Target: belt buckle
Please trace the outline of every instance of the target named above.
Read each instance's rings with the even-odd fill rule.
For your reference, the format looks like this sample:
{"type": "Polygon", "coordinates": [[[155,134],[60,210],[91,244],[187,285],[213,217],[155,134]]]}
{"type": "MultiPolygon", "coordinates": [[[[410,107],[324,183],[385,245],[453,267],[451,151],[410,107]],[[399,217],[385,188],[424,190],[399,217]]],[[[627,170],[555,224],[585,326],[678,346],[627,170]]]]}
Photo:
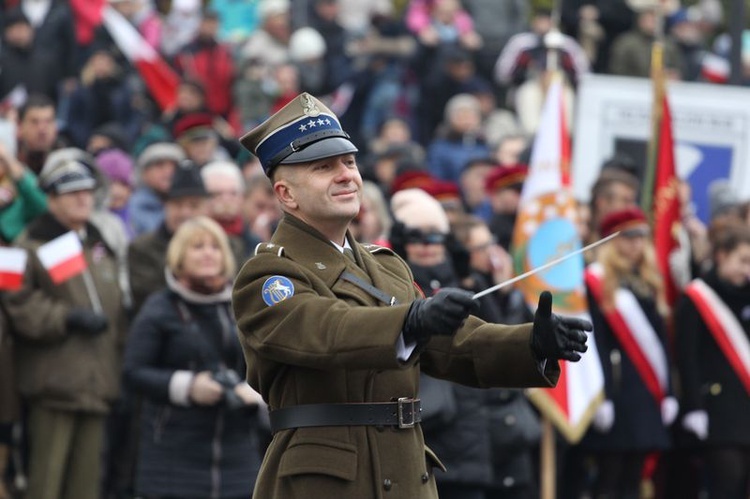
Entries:
{"type": "Polygon", "coordinates": [[[399,429],[403,429],[412,428],[415,426],[415,404],[416,400],[412,398],[408,397],[401,397],[397,399],[397,405],[398,425],[399,429]],[[405,421],[404,414],[404,405],[411,406],[410,417],[410,421],[405,421]]]}

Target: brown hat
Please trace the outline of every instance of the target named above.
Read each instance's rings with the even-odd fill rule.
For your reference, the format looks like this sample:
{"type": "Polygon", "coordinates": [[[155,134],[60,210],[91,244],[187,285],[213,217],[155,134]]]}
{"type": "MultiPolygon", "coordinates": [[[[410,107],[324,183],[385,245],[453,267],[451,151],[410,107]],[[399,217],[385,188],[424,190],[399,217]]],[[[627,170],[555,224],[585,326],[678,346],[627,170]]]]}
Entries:
{"type": "Polygon", "coordinates": [[[339,155],[357,152],[358,150],[350,140],[349,135],[343,131],[336,115],[316,98],[307,93],[301,93],[280,110],[258,126],[240,138],[241,144],[258,157],[265,172],[269,176],[274,167],[280,164],[298,164],[339,155]]]}

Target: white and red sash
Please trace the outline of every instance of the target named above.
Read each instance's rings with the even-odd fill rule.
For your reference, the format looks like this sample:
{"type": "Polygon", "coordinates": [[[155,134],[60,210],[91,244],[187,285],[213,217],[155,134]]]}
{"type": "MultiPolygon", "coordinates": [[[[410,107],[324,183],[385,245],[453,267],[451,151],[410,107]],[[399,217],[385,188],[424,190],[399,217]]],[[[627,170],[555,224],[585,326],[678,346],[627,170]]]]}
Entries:
{"type": "Polygon", "coordinates": [[[710,286],[700,279],[695,279],[685,288],[685,293],[689,296],[719,347],[747,391],[750,395],[750,341],[744,329],[732,311],[721,299],[710,286]]]}
{"type": "Polygon", "coordinates": [[[595,263],[587,267],[585,274],[586,282],[603,315],[623,349],[625,353],[634,365],[646,387],[659,404],[668,393],[668,366],[667,357],[660,338],[632,292],[621,287],[616,290],[614,300],[614,307],[607,309],[603,306],[603,284],[602,280],[603,272],[601,265],[595,263]]]}

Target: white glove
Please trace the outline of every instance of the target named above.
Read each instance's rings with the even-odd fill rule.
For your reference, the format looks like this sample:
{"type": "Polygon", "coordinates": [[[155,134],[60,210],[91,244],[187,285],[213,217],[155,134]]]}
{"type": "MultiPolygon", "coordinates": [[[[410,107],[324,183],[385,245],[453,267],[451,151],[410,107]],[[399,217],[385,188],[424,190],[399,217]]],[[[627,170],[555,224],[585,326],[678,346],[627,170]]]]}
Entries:
{"type": "Polygon", "coordinates": [[[699,440],[705,440],[708,435],[708,416],[705,410],[696,410],[688,413],[683,417],[682,424],[683,428],[696,435],[699,440]]]}
{"type": "Polygon", "coordinates": [[[671,396],[667,396],[662,400],[661,405],[661,413],[662,419],[664,426],[670,426],[674,421],[679,411],[679,403],[675,398],[671,396]]]}
{"type": "Polygon", "coordinates": [[[612,401],[607,399],[601,403],[594,415],[592,423],[595,429],[601,433],[607,433],[613,425],[615,416],[614,409],[614,405],[612,401]]]}

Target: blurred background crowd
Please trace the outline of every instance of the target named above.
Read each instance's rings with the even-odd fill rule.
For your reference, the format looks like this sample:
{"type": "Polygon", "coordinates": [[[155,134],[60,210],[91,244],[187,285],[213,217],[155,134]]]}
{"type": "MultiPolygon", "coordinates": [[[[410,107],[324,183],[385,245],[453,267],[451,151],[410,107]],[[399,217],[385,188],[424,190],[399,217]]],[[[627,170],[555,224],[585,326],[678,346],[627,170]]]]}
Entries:
{"type": "MultiPolygon", "coordinates": [[[[553,52],[564,75],[566,104],[574,109],[578,79],[591,72],[648,78],[658,17],[645,2],[565,0],[558,10],[543,0],[151,0],[5,0],[0,18],[0,247],[23,249],[22,282],[0,292],[0,498],[169,498],[248,497],[270,436],[264,402],[244,381],[244,363],[231,310],[230,291],[234,275],[260,242],[268,241],[282,215],[270,183],[254,156],[240,147],[237,138],[304,91],[323,99],[337,115],[359,150],[357,158],[364,182],[362,209],[350,228],[359,242],[390,246],[406,259],[426,296],[449,285],[478,291],[514,276],[510,242],[549,76],[548,59],[553,52]],[[175,99],[166,107],[141,64],[155,55],[177,75],[175,99]],[[141,34],[133,45],[123,45],[101,22],[105,7],[141,34]]],[[[750,474],[750,386],[729,364],[693,302],[685,297],[671,305],[664,300],[664,284],[656,269],[645,215],[637,209],[642,170],[633,158],[618,154],[603,163],[589,199],[577,204],[579,236],[587,243],[627,226],[628,236],[586,258],[603,269],[601,300],[588,298],[605,377],[605,397],[585,438],[574,446],[559,439],[557,492],[563,498],[709,497],[747,499],[750,474]],[[670,374],[665,399],[656,405],[615,335],[607,333],[606,313],[619,287],[632,291],[663,347],[670,374]]],[[[539,496],[540,415],[521,390],[476,390],[422,377],[425,439],[449,468],[436,474],[442,498],[533,498],[539,496]]],[[[700,276],[715,292],[746,337],[750,322],[750,205],[725,181],[709,185],[710,221],[695,217],[689,185],[681,184],[682,244],[672,259],[672,278],[683,288],[700,276]]],[[[665,66],[670,79],[725,84],[731,47],[724,4],[716,0],[674,1],[665,18],[665,66]]],[[[508,287],[483,299],[480,316],[489,321],[520,324],[533,318],[520,292],[508,287]]],[[[750,82],[750,44],[744,43],[743,83],[750,82]]]]}

